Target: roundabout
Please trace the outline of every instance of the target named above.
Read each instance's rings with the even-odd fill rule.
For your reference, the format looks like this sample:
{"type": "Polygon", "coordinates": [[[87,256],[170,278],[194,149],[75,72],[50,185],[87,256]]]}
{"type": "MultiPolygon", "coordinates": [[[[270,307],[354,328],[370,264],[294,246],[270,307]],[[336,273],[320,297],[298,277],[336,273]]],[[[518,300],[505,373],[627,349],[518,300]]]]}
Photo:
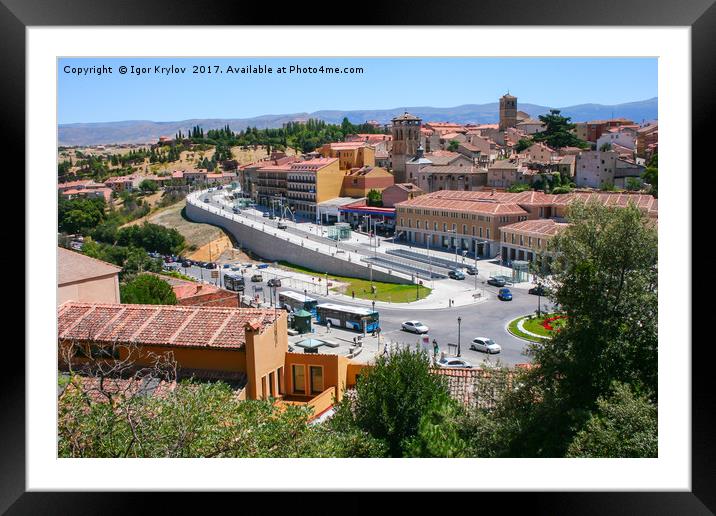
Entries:
{"type": "Polygon", "coordinates": [[[509,322],[506,329],[515,337],[535,343],[539,343],[549,339],[565,325],[567,316],[557,313],[548,313],[538,317],[532,314],[519,317],[509,322]]]}

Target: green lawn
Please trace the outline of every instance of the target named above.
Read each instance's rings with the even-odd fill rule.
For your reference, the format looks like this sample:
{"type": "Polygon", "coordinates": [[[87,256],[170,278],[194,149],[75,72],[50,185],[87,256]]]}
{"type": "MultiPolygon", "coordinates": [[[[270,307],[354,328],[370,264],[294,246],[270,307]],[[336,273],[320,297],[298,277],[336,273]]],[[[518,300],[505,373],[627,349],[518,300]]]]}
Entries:
{"type": "MultiPolygon", "coordinates": [[[[510,322],[508,326],[508,330],[517,337],[534,342],[540,342],[545,339],[536,338],[528,334],[522,332],[518,327],[518,323],[522,320],[524,320],[523,327],[526,330],[546,338],[550,338],[553,333],[553,331],[548,330],[541,324],[544,319],[552,317],[559,314],[552,313],[546,314],[539,318],[533,317],[529,320],[526,316],[520,317],[510,322]]],[[[559,328],[565,324],[565,319],[560,319],[552,321],[551,325],[556,329],[559,328]]]]}
{"type": "MultiPolygon", "coordinates": [[[[409,285],[376,281],[372,282],[376,289],[375,296],[371,294],[371,283],[369,280],[333,275],[328,275],[328,278],[342,283],[346,283],[348,286],[332,289],[349,296],[354,292],[356,298],[366,299],[396,303],[405,303],[414,301],[424,298],[430,294],[431,289],[424,286],[409,285]]],[[[299,272],[315,275],[323,277],[326,273],[317,271],[311,269],[282,261],[279,263],[281,267],[299,272]]]]}

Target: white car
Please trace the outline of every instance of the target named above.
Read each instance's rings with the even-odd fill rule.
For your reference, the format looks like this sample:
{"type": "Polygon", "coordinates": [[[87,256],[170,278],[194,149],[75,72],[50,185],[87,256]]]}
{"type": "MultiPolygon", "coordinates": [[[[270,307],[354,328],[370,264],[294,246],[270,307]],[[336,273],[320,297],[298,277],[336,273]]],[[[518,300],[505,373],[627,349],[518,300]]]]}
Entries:
{"type": "Polygon", "coordinates": [[[473,367],[471,363],[464,359],[455,357],[448,358],[446,357],[437,362],[437,366],[444,368],[471,368],[473,367]]]}
{"type": "Polygon", "coordinates": [[[489,354],[496,354],[501,352],[501,346],[495,343],[493,340],[486,337],[478,337],[473,339],[470,348],[472,350],[485,352],[489,354]]]}
{"type": "Polygon", "coordinates": [[[419,334],[425,334],[429,332],[429,328],[421,322],[416,320],[408,321],[401,324],[403,330],[419,334]]]}

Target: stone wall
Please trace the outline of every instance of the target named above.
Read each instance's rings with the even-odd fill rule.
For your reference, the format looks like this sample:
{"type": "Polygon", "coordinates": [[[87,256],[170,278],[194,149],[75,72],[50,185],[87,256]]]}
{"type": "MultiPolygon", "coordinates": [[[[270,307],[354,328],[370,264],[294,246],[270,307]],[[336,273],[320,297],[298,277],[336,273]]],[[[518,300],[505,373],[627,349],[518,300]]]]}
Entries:
{"type": "MultiPolygon", "coordinates": [[[[310,243],[304,247],[296,243],[298,236],[292,236],[294,242],[289,242],[274,236],[270,230],[265,232],[258,228],[232,220],[197,206],[187,200],[186,209],[186,216],[196,222],[208,223],[222,228],[232,234],[242,247],[269,261],[285,261],[320,272],[336,275],[366,279],[370,279],[370,269],[361,263],[352,262],[316,251],[314,247],[310,247],[310,243]]],[[[412,283],[410,279],[396,273],[390,273],[374,268],[372,274],[373,280],[405,284],[412,283]]],[[[283,232],[276,230],[279,235],[283,232]]]]}

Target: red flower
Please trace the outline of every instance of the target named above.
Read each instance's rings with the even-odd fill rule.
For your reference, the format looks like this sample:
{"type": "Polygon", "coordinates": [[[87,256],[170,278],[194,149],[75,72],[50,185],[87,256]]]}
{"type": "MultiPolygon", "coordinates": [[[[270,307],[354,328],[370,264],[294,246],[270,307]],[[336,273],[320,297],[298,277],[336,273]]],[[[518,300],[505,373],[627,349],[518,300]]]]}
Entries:
{"type": "Polygon", "coordinates": [[[568,316],[559,315],[544,319],[541,323],[541,324],[545,329],[550,331],[554,330],[553,326],[550,323],[553,321],[560,319],[566,319],[567,317],[568,316]]]}

